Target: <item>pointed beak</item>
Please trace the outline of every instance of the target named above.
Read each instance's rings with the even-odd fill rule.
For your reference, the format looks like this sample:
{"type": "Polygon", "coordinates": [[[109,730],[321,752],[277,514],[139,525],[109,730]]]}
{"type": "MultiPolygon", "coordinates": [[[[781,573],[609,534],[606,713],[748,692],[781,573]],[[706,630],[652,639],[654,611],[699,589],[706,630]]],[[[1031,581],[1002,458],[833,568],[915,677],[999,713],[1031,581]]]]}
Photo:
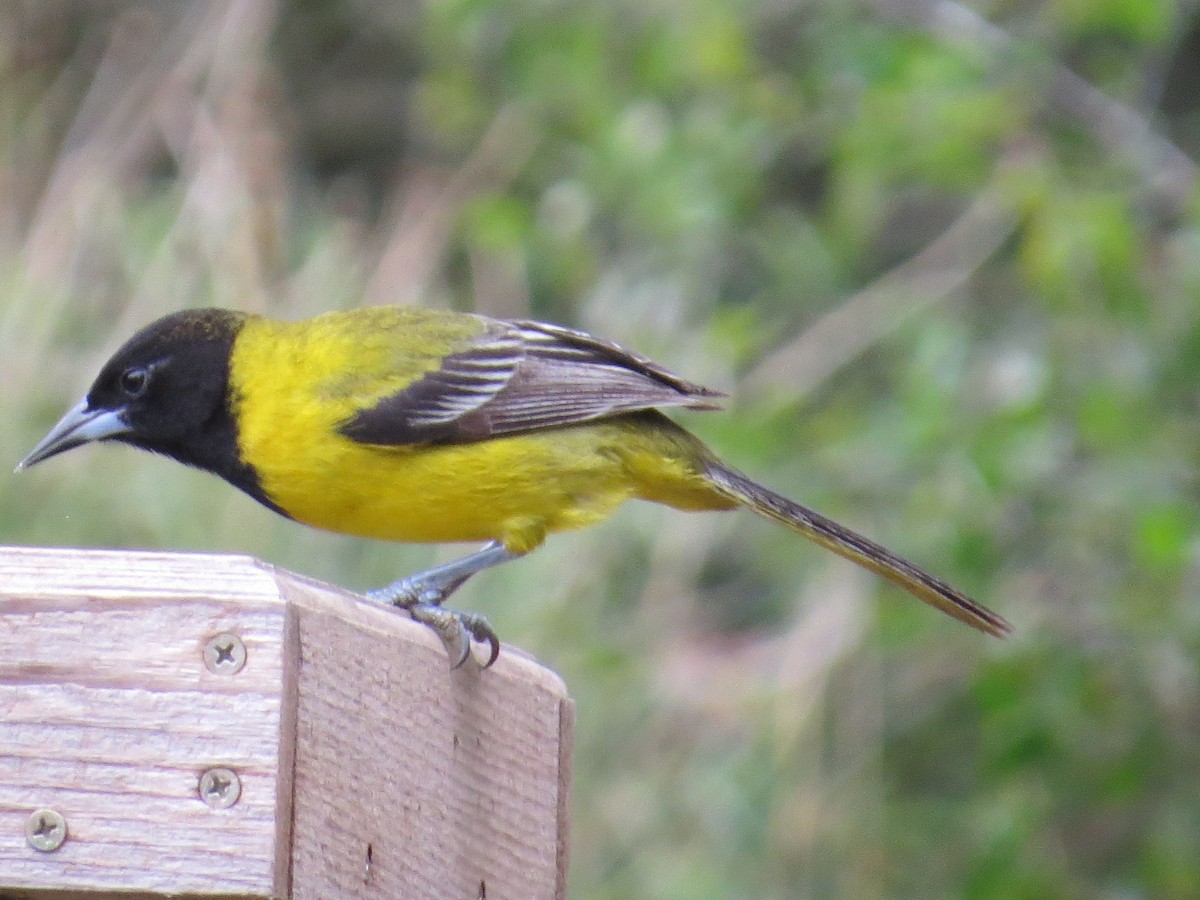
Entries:
{"type": "Polygon", "coordinates": [[[120,410],[90,409],[84,399],[66,413],[62,418],[25,458],[17,464],[16,471],[24,470],[44,460],[83,444],[127,434],[131,429],[120,410]]]}

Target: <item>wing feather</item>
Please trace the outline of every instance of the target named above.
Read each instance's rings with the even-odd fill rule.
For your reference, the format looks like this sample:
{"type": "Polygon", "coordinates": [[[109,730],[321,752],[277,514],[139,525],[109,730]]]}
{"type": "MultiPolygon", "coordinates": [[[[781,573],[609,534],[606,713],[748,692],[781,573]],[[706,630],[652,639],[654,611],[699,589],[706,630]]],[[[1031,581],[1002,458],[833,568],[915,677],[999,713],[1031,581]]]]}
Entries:
{"type": "Polygon", "coordinates": [[[410,444],[471,442],[493,436],[568,425],[661,406],[714,409],[722,394],[686,381],[648,359],[614,344],[571,329],[535,322],[490,320],[489,327],[466,348],[446,356],[439,368],[422,376],[409,386],[356,413],[339,428],[344,435],[362,443],[393,446],[410,444]]]}

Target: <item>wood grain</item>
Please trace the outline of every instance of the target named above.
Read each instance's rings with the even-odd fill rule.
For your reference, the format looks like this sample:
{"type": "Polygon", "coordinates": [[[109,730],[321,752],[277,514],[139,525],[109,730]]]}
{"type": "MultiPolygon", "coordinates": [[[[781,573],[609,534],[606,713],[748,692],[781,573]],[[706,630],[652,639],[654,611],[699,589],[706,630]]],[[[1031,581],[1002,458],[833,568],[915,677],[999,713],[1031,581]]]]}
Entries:
{"type": "Polygon", "coordinates": [[[278,833],[285,605],[272,574],[247,558],[4,548],[0,558],[0,884],[26,887],[131,890],[184,893],[220,891],[265,897],[284,893],[288,858],[278,833]],[[34,851],[26,843],[23,830],[31,809],[54,808],[67,818],[69,837],[53,854],[34,851]],[[247,647],[247,665],[235,676],[212,674],[201,657],[208,637],[221,632],[238,633],[247,647]],[[200,773],[215,765],[237,770],[243,783],[240,801],[229,809],[214,809],[199,800],[200,773]]]}
{"type": "Polygon", "coordinates": [[[10,888],[51,890],[88,898],[135,890],[141,896],[291,897],[316,900],[477,897],[529,900],[564,897],[572,706],[558,677],[508,648],[486,673],[469,666],[452,673],[437,638],[400,614],[246,557],[15,548],[0,548],[0,897],[10,888]],[[39,807],[51,807],[68,818],[69,838],[57,852],[38,853],[23,838],[26,817],[39,807]],[[242,797],[229,809],[213,809],[198,798],[197,779],[211,766],[229,766],[242,778],[242,797]],[[203,645],[212,634],[229,631],[242,637],[248,662],[236,675],[213,674],[203,665],[203,645]]]}
{"type": "Polygon", "coordinates": [[[470,664],[451,672],[439,641],[425,628],[388,610],[361,604],[293,578],[282,585],[299,610],[300,666],[293,822],[293,868],[296,898],[443,898],[533,900],[565,896],[570,738],[573,708],[559,677],[508,648],[486,672],[470,664]]]}

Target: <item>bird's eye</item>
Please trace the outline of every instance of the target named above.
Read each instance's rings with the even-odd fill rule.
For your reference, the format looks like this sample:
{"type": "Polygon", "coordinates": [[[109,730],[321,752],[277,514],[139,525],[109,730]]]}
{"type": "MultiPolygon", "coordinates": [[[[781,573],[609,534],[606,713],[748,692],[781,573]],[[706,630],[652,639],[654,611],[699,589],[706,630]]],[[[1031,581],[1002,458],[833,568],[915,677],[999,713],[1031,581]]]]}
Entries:
{"type": "Polygon", "coordinates": [[[142,367],[131,367],[122,372],[119,379],[120,390],[131,398],[137,398],[144,394],[149,381],[149,371],[142,367]]]}

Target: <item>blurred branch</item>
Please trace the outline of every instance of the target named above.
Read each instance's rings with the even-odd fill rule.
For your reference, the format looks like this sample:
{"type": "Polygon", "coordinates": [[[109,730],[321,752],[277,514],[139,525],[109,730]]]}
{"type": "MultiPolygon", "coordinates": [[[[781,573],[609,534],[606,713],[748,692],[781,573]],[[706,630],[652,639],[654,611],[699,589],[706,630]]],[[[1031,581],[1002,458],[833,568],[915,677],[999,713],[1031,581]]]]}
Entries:
{"type": "MultiPolygon", "coordinates": [[[[1013,232],[1016,217],[1004,206],[999,189],[994,185],[983,192],[945,232],[921,252],[851,298],[757,365],[742,382],[743,389],[753,394],[785,382],[793,395],[811,391],[824,379],[902,323],[910,315],[956,291],[1013,232]]],[[[1176,145],[1154,130],[1144,116],[1107,96],[1065,66],[1055,65],[1044,95],[1048,104],[1079,122],[1108,152],[1129,160],[1148,189],[1178,212],[1189,204],[1197,186],[1197,165],[1176,145]]],[[[915,23],[939,38],[958,45],[980,48],[996,57],[1015,55],[1019,44],[1008,33],[954,0],[876,0],[876,7],[892,17],[915,23]]]]}
{"type": "MultiPolygon", "coordinates": [[[[221,0],[188,6],[184,15],[168,29],[160,29],[160,20],[140,8],[125,13],[115,22],[106,55],[98,66],[89,89],[68,132],[57,166],[45,191],[26,243],[25,255],[30,271],[58,278],[69,263],[74,231],[62,226],[72,222],[90,224],[93,206],[130,164],[142,158],[157,136],[161,111],[180,99],[176,87],[182,82],[193,83],[207,74],[230,38],[230,19],[243,26],[248,5],[259,11],[258,19],[269,22],[274,5],[264,0],[221,0]]],[[[270,29],[268,25],[255,30],[265,42],[270,29]]]]}
{"type": "MultiPolygon", "coordinates": [[[[162,141],[176,151],[190,139],[198,117],[220,92],[244,87],[245,60],[259,59],[277,12],[276,0],[213,0],[176,7],[135,6],[118,11],[107,29],[105,50],[91,76],[24,236],[23,267],[36,283],[49,287],[45,302],[34,305],[11,305],[0,323],[0,338],[22,335],[16,346],[45,347],[47,337],[63,322],[62,306],[76,301],[72,281],[95,275],[83,269],[98,239],[120,241],[120,235],[97,223],[113,223],[125,181],[161,153],[162,141]]],[[[146,289],[123,292],[123,317],[137,317],[140,292],[160,303],[161,287],[144,272],[137,276],[146,289]]],[[[93,278],[86,288],[97,296],[93,278]]],[[[222,248],[210,255],[219,260],[222,248]]]]}
{"type": "Polygon", "coordinates": [[[750,393],[763,392],[778,384],[786,384],[789,395],[799,396],[813,390],[823,380],[901,324],[908,317],[961,288],[990,255],[1014,232],[1016,217],[1003,202],[997,186],[985,190],[950,227],[918,254],[895,268],[804,330],[797,338],[767,356],[742,380],[741,389],[750,393]]]}
{"type": "Polygon", "coordinates": [[[419,172],[405,180],[397,192],[395,222],[386,233],[376,266],[364,295],[364,305],[413,302],[441,263],[443,252],[456,218],[466,203],[483,192],[497,189],[512,180],[532,154],[540,136],[528,116],[514,105],[500,108],[470,157],[448,180],[442,181],[427,171],[419,172]]]}
{"type": "Polygon", "coordinates": [[[660,692],[717,724],[734,727],[753,697],[762,696],[763,686],[769,683],[786,695],[786,705],[778,710],[788,726],[777,737],[786,739],[816,712],[826,698],[829,680],[839,664],[860,649],[869,620],[863,600],[865,579],[854,573],[848,575],[835,563],[836,577],[820,577],[798,602],[794,621],[783,631],[734,634],[688,630],[674,633],[662,627],[661,618],[651,625],[670,638],[659,642],[653,668],[660,692]]]}
{"type": "MultiPolygon", "coordinates": [[[[1197,168],[1195,162],[1180,148],[1153,128],[1142,114],[1106,95],[1066,66],[1053,63],[1048,79],[1041,83],[1047,105],[1079,122],[1105,150],[1114,155],[1128,159],[1148,189],[1169,203],[1174,210],[1181,211],[1190,203],[1197,186],[1197,168]]],[[[1023,46],[1005,30],[985,19],[973,10],[953,0],[875,0],[876,9],[891,17],[913,23],[940,39],[959,46],[983,50],[994,58],[1016,59],[1023,46]]]]}
{"type": "Polygon", "coordinates": [[[1174,65],[1187,50],[1187,43],[1192,32],[1194,19],[1200,3],[1195,0],[1178,0],[1173,6],[1174,26],[1157,42],[1154,55],[1142,60],[1141,85],[1137,106],[1144,109],[1159,107],[1165,98],[1169,76],[1174,65]]]}

